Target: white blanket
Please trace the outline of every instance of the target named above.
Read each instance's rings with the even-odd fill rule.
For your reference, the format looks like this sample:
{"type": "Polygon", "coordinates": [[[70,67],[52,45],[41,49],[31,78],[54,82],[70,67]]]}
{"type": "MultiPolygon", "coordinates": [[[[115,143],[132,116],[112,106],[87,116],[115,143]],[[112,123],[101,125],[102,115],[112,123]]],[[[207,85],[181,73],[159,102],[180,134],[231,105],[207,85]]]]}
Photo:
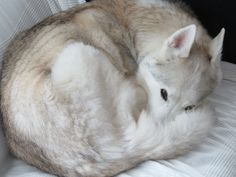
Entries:
{"type": "MultiPolygon", "coordinates": [[[[210,135],[203,143],[187,154],[172,160],[167,161],[163,160],[155,162],[151,161],[145,162],[137,167],[122,174],[118,177],[236,177],[236,65],[223,62],[222,63],[224,78],[220,86],[210,98],[211,102],[216,106],[218,120],[215,128],[210,135]]],[[[6,46],[16,33],[30,27],[47,16],[48,16],[58,11],[66,9],[85,0],[21,0],[0,0],[0,59],[6,46]]],[[[7,150],[2,133],[0,128],[0,177],[47,177],[52,176],[26,164],[22,161],[10,156],[7,150]]]]}

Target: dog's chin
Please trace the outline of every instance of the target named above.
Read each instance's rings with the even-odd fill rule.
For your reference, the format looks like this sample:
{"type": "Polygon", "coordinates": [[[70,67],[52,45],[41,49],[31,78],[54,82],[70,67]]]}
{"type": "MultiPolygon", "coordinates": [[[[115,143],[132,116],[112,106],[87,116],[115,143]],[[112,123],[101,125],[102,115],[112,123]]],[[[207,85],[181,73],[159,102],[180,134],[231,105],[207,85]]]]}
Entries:
{"type": "Polygon", "coordinates": [[[213,106],[208,103],[205,103],[190,111],[183,111],[178,115],[177,115],[176,119],[187,119],[194,124],[191,126],[194,126],[197,122],[198,126],[200,124],[206,124],[213,125],[215,121],[216,116],[215,115],[215,111],[213,107],[213,106]]]}
{"type": "Polygon", "coordinates": [[[181,115],[180,113],[180,116],[186,115],[187,116],[200,117],[198,116],[203,117],[214,117],[215,111],[213,106],[207,102],[205,102],[195,108],[191,109],[193,110],[187,111],[183,111],[181,115]]]}
{"type": "Polygon", "coordinates": [[[214,110],[210,105],[206,104],[205,104],[192,111],[185,112],[185,111],[176,116],[174,120],[166,124],[166,130],[168,130],[165,136],[167,137],[170,136],[170,143],[169,141],[171,147],[175,146],[175,156],[177,155],[181,155],[190,150],[194,148],[199,144],[203,142],[212,130],[214,126],[215,120],[215,115],[214,110]]]}
{"type": "Polygon", "coordinates": [[[180,131],[175,133],[180,137],[188,139],[189,137],[191,140],[192,144],[196,144],[202,140],[203,138],[207,136],[214,126],[216,119],[215,112],[213,108],[210,104],[204,104],[198,107],[198,108],[191,111],[184,111],[178,115],[176,117],[172,123],[171,124],[182,128],[178,130],[180,131]]]}

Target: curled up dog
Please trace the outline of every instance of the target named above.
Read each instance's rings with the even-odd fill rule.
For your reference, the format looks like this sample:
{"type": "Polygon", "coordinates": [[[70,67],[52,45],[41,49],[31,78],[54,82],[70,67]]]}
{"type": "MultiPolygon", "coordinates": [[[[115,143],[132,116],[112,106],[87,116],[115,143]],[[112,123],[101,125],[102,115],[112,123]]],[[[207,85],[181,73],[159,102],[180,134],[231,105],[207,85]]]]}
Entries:
{"type": "Polygon", "coordinates": [[[1,83],[1,108],[5,133],[9,147],[13,154],[31,164],[50,173],[60,176],[72,177],[83,176],[89,177],[114,176],[125,170],[129,169],[146,160],[168,159],[182,154],[201,141],[207,134],[214,123],[214,112],[208,104],[206,98],[220,82],[222,76],[220,66],[220,61],[224,35],[224,28],[213,40],[207,33],[201,24],[187,7],[181,3],[161,0],[96,0],[91,3],[82,5],[57,14],[46,19],[32,28],[20,34],[15,38],[6,51],[3,65],[1,83]]]}

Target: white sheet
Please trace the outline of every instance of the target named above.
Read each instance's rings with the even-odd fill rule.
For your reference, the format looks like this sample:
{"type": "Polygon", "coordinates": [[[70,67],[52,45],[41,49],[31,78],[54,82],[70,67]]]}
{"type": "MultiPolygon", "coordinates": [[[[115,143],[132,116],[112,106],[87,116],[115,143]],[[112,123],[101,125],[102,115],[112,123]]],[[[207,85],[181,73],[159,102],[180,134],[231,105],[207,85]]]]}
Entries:
{"type": "MultiPolygon", "coordinates": [[[[223,62],[222,65],[224,73],[224,79],[221,85],[210,98],[212,102],[216,107],[218,119],[217,125],[208,138],[191,152],[185,155],[172,160],[166,161],[164,160],[155,162],[153,161],[148,161],[133,169],[118,176],[121,177],[236,177],[236,65],[223,62]]],[[[30,27],[47,16],[66,8],[71,7],[76,4],[85,1],[83,0],[20,0],[0,0],[0,60],[4,50],[10,39],[18,32],[30,27]]],[[[0,131],[0,177],[47,177],[52,176],[24,163],[22,161],[10,156],[5,145],[1,130],[0,131]]]]}

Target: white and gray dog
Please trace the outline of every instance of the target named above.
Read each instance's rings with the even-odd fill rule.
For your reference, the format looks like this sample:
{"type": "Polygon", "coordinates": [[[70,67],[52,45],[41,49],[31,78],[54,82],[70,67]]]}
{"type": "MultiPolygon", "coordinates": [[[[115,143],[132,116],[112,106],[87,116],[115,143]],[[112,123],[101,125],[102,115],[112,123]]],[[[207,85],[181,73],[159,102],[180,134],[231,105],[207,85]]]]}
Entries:
{"type": "Polygon", "coordinates": [[[172,158],[183,153],[201,140],[207,133],[214,123],[214,113],[206,102],[206,98],[213,90],[221,80],[220,60],[224,33],[224,28],[215,39],[211,39],[206,31],[188,8],[181,3],[161,0],[97,0],[92,3],[86,4],[52,16],[30,29],[18,35],[8,48],[4,59],[1,83],[1,106],[3,117],[4,129],[10,149],[16,156],[37,167],[48,172],[59,176],[74,177],[80,176],[91,177],[113,176],[138,164],[149,159],[154,160],[172,158]]]}

